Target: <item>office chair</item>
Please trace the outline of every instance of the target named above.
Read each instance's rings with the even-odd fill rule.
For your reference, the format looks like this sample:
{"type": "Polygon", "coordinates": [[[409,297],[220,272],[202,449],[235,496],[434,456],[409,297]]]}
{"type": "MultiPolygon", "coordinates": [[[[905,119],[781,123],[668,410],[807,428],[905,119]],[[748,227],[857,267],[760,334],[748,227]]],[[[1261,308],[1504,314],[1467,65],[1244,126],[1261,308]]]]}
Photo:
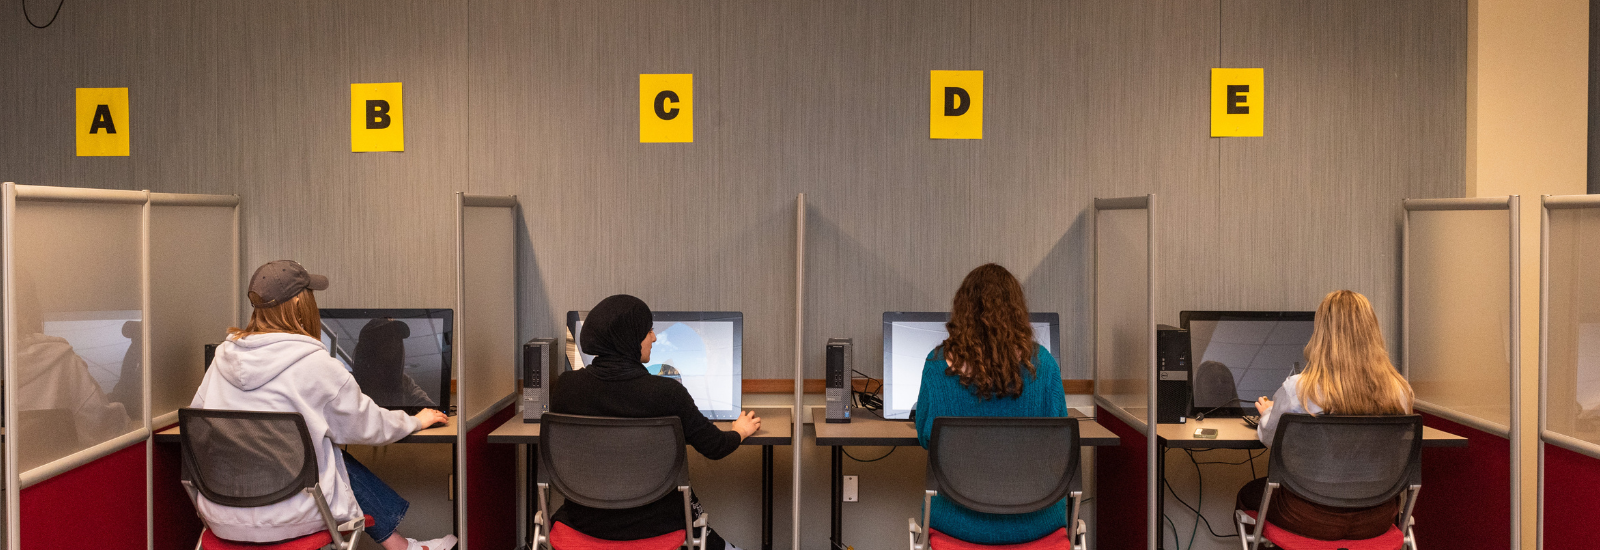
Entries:
{"type": "Polygon", "coordinates": [[[268,544],[230,541],[217,536],[208,528],[204,529],[195,550],[314,550],[353,550],[359,537],[352,531],[362,526],[371,524],[371,515],[341,524],[334,517],[319,484],[315,450],[304,419],[299,413],[217,410],[182,408],[179,412],[183,481],[193,497],[196,493],[217,504],[234,507],[257,507],[278,503],[300,494],[307,494],[313,499],[326,525],[326,530],[289,540],[268,544]]]}
{"type": "Polygon", "coordinates": [[[693,518],[684,435],[677,417],[615,418],[546,413],[542,417],[539,449],[538,512],[535,520],[533,542],[544,549],[567,550],[602,548],[617,550],[666,550],[674,548],[705,549],[705,534],[695,537],[695,527],[705,527],[707,517],[693,518]],[[590,537],[564,524],[552,522],[548,491],[552,485],[568,500],[588,507],[604,509],[628,509],[649,504],[676,490],[681,493],[684,510],[684,529],[647,539],[631,541],[609,541],[590,537]]]}
{"type": "Polygon", "coordinates": [[[1082,494],[1081,455],[1078,421],[1069,418],[966,417],[935,417],[929,443],[922,523],[908,519],[910,550],[953,550],[986,548],[938,532],[929,525],[932,498],[938,494],[969,510],[993,514],[1021,514],[1039,511],[1069,497],[1066,526],[1040,539],[1007,548],[1083,550],[1087,534],[1086,523],[1078,518],[1082,494]]]}
{"type": "Polygon", "coordinates": [[[1279,420],[1272,449],[1266,484],[1259,511],[1236,511],[1236,522],[1243,550],[1254,550],[1264,543],[1289,550],[1347,549],[1352,550],[1415,550],[1412,514],[1420,488],[1420,468],[1423,422],[1420,415],[1356,416],[1286,414],[1279,420]],[[1325,506],[1357,508],[1380,505],[1402,493],[1406,494],[1395,525],[1378,537],[1363,540],[1323,541],[1301,536],[1265,521],[1275,491],[1286,488],[1302,499],[1325,506]]]}

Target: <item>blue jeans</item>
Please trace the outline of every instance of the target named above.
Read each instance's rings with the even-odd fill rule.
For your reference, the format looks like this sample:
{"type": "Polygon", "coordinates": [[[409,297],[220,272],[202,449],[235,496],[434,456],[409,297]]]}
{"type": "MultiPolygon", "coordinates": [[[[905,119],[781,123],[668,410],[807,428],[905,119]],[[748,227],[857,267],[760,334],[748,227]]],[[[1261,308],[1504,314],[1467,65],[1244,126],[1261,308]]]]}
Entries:
{"type": "Polygon", "coordinates": [[[363,513],[373,516],[374,522],[372,526],[365,528],[365,532],[375,541],[381,543],[393,534],[409,508],[409,503],[367,468],[356,460],[347,452],[341,450],[354,496],[363,513]]]}

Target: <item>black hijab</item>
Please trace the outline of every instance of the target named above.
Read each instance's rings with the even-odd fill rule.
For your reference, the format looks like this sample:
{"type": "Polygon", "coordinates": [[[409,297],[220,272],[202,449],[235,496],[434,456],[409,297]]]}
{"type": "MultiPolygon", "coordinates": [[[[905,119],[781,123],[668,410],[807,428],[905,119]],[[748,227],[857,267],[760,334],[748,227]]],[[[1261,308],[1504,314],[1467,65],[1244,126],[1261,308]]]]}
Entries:
{"type": "Polygon", "coordinates": [[[643,377],[649,374],[641,361],[641,345],[653,326],[653,316],[648,306],[641,300],[633,296],[618,294],[604,299],[587,314],[579,338],[580,349],[583,353],[596,356],[588,368],[592,375],[601,380],[616,381],[643,377]]]}

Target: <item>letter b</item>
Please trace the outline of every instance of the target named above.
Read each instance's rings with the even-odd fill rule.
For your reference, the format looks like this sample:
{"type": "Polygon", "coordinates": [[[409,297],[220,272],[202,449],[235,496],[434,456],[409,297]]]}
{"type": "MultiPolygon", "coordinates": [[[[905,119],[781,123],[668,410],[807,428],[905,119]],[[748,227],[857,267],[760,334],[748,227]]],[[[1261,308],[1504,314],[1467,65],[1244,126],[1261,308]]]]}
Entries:
{"type": "Polygon", "coordinates": [[[945,116],[960,116],[966,113],[969,109],[971,105],[971,100],[967,91],[959,87],[945,87],[945,107],[944,112],[945,116]]]}
{"type": "Polygon", "coordinates": [[[387,129],[391,123],[391,116],[388,114],[390,107],[389,103],[385,100],[366,100],[367,114],[366,129],[387,129]]]}

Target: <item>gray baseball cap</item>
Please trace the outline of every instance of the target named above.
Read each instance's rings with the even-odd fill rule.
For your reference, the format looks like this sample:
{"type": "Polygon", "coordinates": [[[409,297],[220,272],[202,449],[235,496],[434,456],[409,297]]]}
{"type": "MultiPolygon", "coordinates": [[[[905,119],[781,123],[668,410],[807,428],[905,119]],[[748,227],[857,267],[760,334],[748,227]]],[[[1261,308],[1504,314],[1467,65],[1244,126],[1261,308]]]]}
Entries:
{"type": "Polygon", "coordinates": [[[279,260],[265,264],[257,269],[253,275],[249,287],[249,298],[253,307],[260,308],[277,306],[293,298],[305,289],[324,290],[330,285],[326,276],[310,274],[301,264],[292,260],[279,260]]]}

